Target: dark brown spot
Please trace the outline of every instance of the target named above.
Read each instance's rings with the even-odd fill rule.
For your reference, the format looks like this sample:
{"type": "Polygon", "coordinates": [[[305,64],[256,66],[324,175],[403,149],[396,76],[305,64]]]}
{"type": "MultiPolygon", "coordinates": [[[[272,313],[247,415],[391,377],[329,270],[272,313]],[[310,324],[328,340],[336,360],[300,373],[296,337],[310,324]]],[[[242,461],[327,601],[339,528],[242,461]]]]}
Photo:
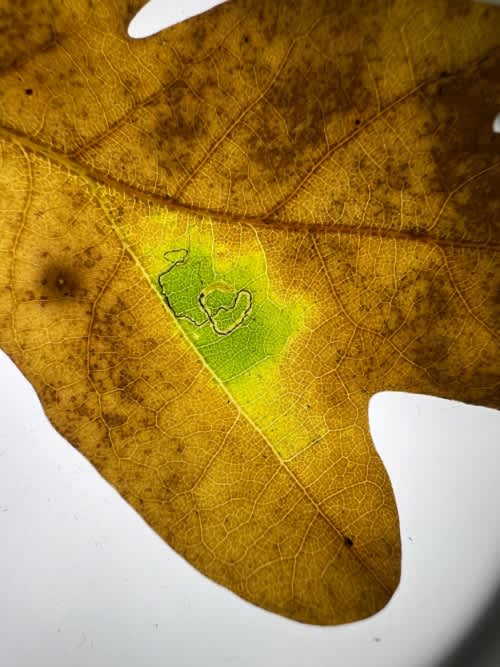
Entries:
{"type": "Polygon", "coordinates": [[[40,298],[45,299],[50,298],[54,299],[63,298],[73,298],[82,296],[84,292],[80,284],[80,276],[72,268],[56,265],[52,265],[45,269],[40,279],[41,293],[40,298]]]}
{"type": "Polygon", "coordinates": [[[33,90],[31,88],[27,88],[26,90],[25,88],[25,94],[29,96],[33,94],[33,90]]]}
{"type": "Polygon", "coordinates": [[[349,548],[353,546],[353,540],[349,536],[345,536],[344,538],[344,542],[345,546],[349,547],[349,548]]]}

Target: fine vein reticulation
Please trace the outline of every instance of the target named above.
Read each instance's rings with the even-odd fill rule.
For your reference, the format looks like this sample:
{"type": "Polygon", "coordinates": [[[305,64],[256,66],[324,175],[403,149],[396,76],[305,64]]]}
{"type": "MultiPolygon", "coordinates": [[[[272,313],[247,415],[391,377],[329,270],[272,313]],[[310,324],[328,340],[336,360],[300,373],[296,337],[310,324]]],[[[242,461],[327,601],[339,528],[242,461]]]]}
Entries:
{"type": "Polygon", "coordinates": [[[164,539],[201,571],[253,603],[296,620],[327,625],[368,617],[386,605],[399,581],[401,548],[397,513],[390,481],[370,438],[367,403],[375,392],[387,390],[420,392],[497,407],[500,403],[499,299],[500,195],[498,188],[500,137],[490,130],[500,102],[500,11],[477,3],[442,0],[361,2],[236,0],[146,40],[129,40],[125,27],[140,1],[3,3],[0,57],[0,343],[34,385],[53,424],[119,491],[164,539]]]}

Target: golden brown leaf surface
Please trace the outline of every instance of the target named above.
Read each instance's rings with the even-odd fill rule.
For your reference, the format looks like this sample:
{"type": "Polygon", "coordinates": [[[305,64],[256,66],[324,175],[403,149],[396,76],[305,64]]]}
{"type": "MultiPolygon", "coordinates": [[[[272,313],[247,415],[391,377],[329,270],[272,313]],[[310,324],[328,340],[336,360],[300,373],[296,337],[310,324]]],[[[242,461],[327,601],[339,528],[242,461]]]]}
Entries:
{"type": "Polygon", "coordinates": [[[499,408],[500,135],[492,134],[492,120],[500,105],[500,11],[466,2],[235,1],[143,41],[129,40],[125,28],[140,3],[79,1],[71,2],[3,2],[0,12],[1,217],[0,226],[0,343],[36,388],[51,422],[108,479],[158,533],[202,572],[258,605],[300,621],[332,625],[367,617],[386,605],[400,580],[400,543],[397,513],[390,482],[370,439],[367,412],[369,398],[381,389],[421,392],[499,408]],[[249,331],[248,344],[230,348],[232,354],[213,358],[199,339],[205,335],[226,343],[249,331]],[[205,270],[215,281],[192,312],[181,301],[205,270]],[[188,252],[178,239],[189,239],[189,253],[201,252],[192,273],[182,279],[188,252]],[[204,306],[215,295],[226,307],[204,306]],[[204,321],[194,327],[202,299],[204,321]]]}

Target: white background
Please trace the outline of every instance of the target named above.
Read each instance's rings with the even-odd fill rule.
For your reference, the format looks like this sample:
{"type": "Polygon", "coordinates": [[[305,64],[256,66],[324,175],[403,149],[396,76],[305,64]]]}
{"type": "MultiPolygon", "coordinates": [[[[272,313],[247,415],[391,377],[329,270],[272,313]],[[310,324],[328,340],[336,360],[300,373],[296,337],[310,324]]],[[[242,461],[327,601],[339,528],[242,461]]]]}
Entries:
{"type": "MultiPolygon", "coordinates": [[[[388,606],[372,619],[340,627],[324,628],[301,625],[255,608],[199,574],[159,539],[92,467],[51,428],[31,387],[6,356],[0,353],[0,664],[4,667],[156,666],[317,667],[340,665],[344,667],[423,667],[431,664],[465,632],[500,581],[500,531],[498,525],[500,486],[497,481],[500,458],[500,412],[427,397],[385,393],[373,397],[370,407],[370,422],[375,444],[385,463],[394,486],[400,514],[403,545],[402,583],[388,606]]],[[[186,18],[188,3],[184,0],[180,5],[158,1],[152,13],[159,17],[158,5],[170,10],[171,22],[186,18]]],[[[193,12],[216,2],[197,1],[193,12]]]]}

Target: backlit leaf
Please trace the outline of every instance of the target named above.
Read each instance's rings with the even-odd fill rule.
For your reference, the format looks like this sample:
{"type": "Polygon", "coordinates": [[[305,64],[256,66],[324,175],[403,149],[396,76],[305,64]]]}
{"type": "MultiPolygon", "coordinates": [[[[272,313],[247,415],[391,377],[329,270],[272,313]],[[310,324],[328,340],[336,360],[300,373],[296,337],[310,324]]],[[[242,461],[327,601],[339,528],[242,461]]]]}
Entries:
{"type": "Polygon", "coordinates": [[[372,443],[368,426],[368,400],[381,390],[421,392],[499,408],[500,138],[491,128],[500,104],[500,10],[467,2],[360,1],[233,1],[145,40],[131,40],[125,31],[140,2],[71,2],[3,2],[0,14],[1,215],[0,222],[0,343],[35,386],[52,424],[95,465],[158,533],[201,571],[257,605],[301,621],[328,625],[373,615],[390,600],[400,576],[400,542],[397,512],[390,482],[372,443]]]}

